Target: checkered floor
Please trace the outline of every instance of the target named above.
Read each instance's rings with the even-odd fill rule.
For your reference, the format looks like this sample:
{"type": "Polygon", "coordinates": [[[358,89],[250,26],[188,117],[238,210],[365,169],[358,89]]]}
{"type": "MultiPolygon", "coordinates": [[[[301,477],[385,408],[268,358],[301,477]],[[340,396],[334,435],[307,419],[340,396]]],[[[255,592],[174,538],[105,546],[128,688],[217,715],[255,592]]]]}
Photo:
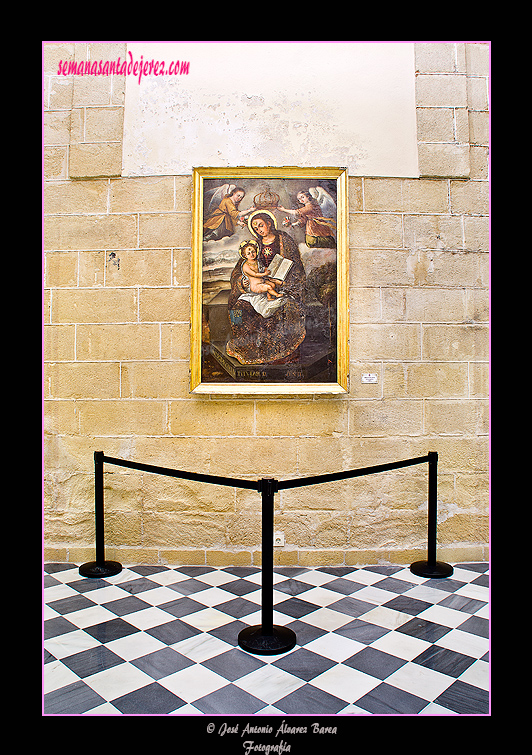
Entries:
{"type": "Polygon", "coordinates": [[[43,714],[48,715],[82,714],[287,715],[389,714],[456,715],[489,714],[489,609],[488,564],[456,564],[450,578],[429,580],[414,576],[406,566],[371,566],[364,568],[276,568],[274,576],[274,623],[295,630],[298,644],[280,657],[248,654],[237,645],[240,629],[261,623],[261,569],[238,567],[233,568],[137,566],[123,569],[120,574],[106,579],[81,578],[75,565],[53,563],[45,566],[44,589],[44,635],[43,714]]]}

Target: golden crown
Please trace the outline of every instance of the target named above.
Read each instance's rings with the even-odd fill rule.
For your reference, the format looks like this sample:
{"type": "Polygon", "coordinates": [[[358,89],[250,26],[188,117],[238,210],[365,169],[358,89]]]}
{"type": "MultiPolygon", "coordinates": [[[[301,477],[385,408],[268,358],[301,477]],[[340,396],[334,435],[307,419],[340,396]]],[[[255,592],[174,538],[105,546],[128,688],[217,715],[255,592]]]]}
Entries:
{"type": "Polygon", "coordinates": [[[280,199],[279,195],[272,191],[267,187],[265,191],[258,194],[253,198],[254,206],[258,209],[275,209],[278,205],[280,199]]]}

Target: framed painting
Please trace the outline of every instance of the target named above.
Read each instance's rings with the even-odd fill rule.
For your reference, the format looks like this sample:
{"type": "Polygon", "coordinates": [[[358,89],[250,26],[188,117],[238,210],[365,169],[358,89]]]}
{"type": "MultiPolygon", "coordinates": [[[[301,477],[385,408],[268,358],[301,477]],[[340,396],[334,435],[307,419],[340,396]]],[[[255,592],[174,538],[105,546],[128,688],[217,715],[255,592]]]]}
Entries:
{"type": "Polygon", "coordinates": [[[192,262],[191,365],[191,392],[217,394],[335,394],[346,392],[348,380],[348,304],[347,171],[342,168],[194,168],[192,262]]]}

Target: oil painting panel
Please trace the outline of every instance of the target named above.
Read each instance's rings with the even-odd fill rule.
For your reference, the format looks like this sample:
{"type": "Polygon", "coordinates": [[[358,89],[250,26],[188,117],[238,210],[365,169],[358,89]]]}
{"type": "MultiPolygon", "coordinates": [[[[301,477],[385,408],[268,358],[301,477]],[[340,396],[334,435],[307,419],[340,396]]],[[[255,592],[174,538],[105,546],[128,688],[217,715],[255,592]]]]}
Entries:
{"type": "Polygon", "coordinates": [[[347,390],[347,181],[346,170],[339,168],[243,168],[237,169],[199,168],[194,170],[194,200],[192,310],[191,390],[204,393],[339,393],[347,390]]]}

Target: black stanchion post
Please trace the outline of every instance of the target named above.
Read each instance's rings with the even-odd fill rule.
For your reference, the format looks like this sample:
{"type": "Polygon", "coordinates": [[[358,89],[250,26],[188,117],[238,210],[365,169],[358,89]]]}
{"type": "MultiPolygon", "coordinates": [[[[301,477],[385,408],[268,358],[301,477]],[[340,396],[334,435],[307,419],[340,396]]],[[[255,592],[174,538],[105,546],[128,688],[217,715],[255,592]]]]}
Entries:
{"type": "Polygon", "coordinates": [[[251,653],[261,655],[278,655],[290,650],[296,645],[296,635],[290,628],[273,625],[273,552],[274,522],[274,494],[277,488],[277,481],[271,478],[261,479],[259,488],[262,497],[262,602],[261,625],[252,626],[244,629],[238,634],[238,643],[241,648],[251,653]]]}
{"type": "Polygon", "coordinates": [[[442,562],[436,561],[437,521],[437,472],[438,456],[437,452],[428,452],[428,529],[427,560],[415,562],[410,566],[410,571],[418,576],[429,578],[444,578],[453,575],[453,568],[449,564],[442,562]]]}
{"type": "Polygon", "coordinates": [[[121,564],[115,561],[105,561],[104,528],[104,453],[96,451],[94,455],[95,499],[95,541],[96,561],[86,563],[79,567],[79,572],[81,576],[93,578],[103,578],[118,574],[122,569],[121,564]]]}

